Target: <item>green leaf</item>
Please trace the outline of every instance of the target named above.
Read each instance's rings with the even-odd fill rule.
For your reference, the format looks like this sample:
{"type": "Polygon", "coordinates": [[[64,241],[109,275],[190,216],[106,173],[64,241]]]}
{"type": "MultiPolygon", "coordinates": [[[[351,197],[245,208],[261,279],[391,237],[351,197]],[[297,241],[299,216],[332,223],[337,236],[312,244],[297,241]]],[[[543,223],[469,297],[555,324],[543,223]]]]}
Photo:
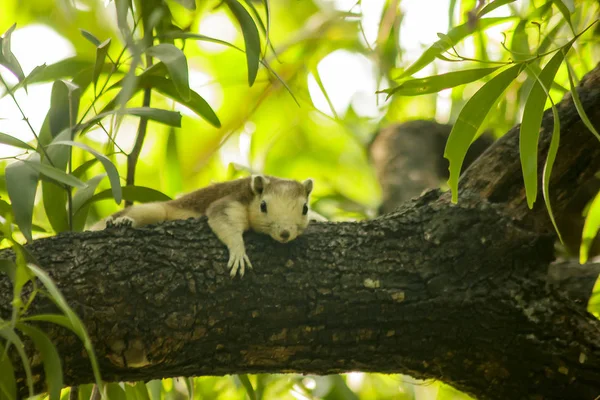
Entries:
{"type": "Polygon", "coordinates": [[[495,9],[504,5],[509,4],[517,0],[494,0],[486,5],[477,15],[478,19],[482,17],[495,9]]]}
{"type": "Polygon", "coordinates": [[[241,4],[234,0],[224,0],[234,15],[240,25],[244,39],[246,51],[248,74],[248,80],[249,86],[252,86],[255,81],[257,75],[261,50],[259,32],[251,16],[241,4]]]}
{"type": "Polygon", "coordinates": [[[251,400],[256,400],[256,394],[247,374],[242,374],[244,375],[238,375],[238,378],[244,387],[248,396],[251,400]]]}
{"type": "Polygon", "coordinates": [[[448,13],[449,29],[451,29],[454,25],[454,19],[455,11],[457,0],[450,0],[449,2],[448,13]]]}
{"type": "Polygon", "coordinates": [[[64,78],[72,77],[85,70],[90,70],[94,68],[94,64],[88,60],[75,57],[72,57],[47,66],[40,71],[34,76],[28,79],[29,83],[36,83],[54,81],[64,78]]]}
{"type": "MultiPolygon", "coordinates": [[[[32,222],[33,210],[39,177],[39,172],[23,161],[16,161],[7,166],[5,170],[6,183],[8,195],[11,201],[15,221],[22,233],[30,243],[32,240],[32,222]]],[[[39,154],[35,153],[28,158],[31,160],[39,160],[39,154]]]]}
{"type": "Polygon", "coordinates": [[[25,78],[23,71],[18,61],[14,55],[11,50],[11,36],[17,24],[13,24],[4,34],[2,38],[0,38],[0,65],[4,66],[9,70],[18,78],[19,82],[23,81],[25,78]]]}
{"type": "Polygon", "coordinates": [[[13,329],[9,327],[4,328],[0,329],[0,337],[7,339],[6,352],[10,346],[13,343],[21,359],[22,364],[26,374],[26,379],[29,392],[29,397],[32,397],[34,392],[33,389],[33,383],[30,363],[26,353],[25,352],[25,346],[20,338],[13,329]]]}
{"type": "Polygon", "coordinates": [[[55,137],[65,129],[76,126],[79,107],[80,93],[79,87],[68,81],[60,79],[54,82],[52,89],[50,110],[49,111],[49,125],[52,136],[55,137]]]}
{"type": "Polygon", "coordinates": [[[76,177],[81,179],[86,172],[98,162],[98,158],[93,158],[78,166],[75,170],[72,171],[72,175],[76,177]]]}
{"type": "Polygon", "coordinates": [[[571,91],[571,96],[573,100],[576,109],[582,121],[587,128],[600,140],[600,135],[591,122],[588,117],[582,104],[575,84],[574,79],[575,74],[569,62],[567,60],[566,63],[568,69],[568,73],[571,91]]]}
{"type": "Polygon", "coordinates": [[[108,176],[110,181],[113,197],[118,205],[121,201],[122,197],[122,193],[120,183],[119,175],[117,169],[110,159],[88,146],[82,143],[71,141],[59,141],[51,143],[51,145],[65,145],[78,147],[87,151],[94,155],[103,165],[108,176]]]}
{"type": "Polygon", "coordinates": [[[600,228],[600,191],[595,197],[590,206],[584,225],[580,250],[580,263],[583,264],[587,262],[589,255],[589,249],[600,228]]]}
{"type": "MultiPolygon", "coordinates": [[[[418,60],[408,67],[397,79],[408,77],[419,71],[433,61],[436,57],[436,56],[449,49],[450,45],[444,40],[440,39],[432,45],[420,56],[418,60]]],[[[473,31],[467,22],[452,29],[446,34],[452,41],[454,45],[466,37],[473,33],[473,31]]],[[[484,30],[491,26],[508,21],[516,17],[501,17],[499,18],[483,18],[478,21],[478,30],[484,30]]]]}
{"type": "Polygon", "coordinates": [[[5,144],[10,146],[22,148],[28,150],[34,150],[35,152],[35,148],[28,144],[10,135],[4,133],[0,133],[0,143],[5,144]]]}
{"type": "Polygon", "coordinates": [[[183,52],[178,48],[172,44],[162,43],[146,49],[146,54],[159,59],[166,65],[167,69],[177,91],[182,98],[187,101],[190,99],[190,93],[187,60],[183,52]]]}
{"type": "Polygon", "coordinates": [[[90,32],[86,30],[80,28],[80,31],[82,35],[96,47],[99,47],[101,43],[101,41],[90,32]]]}
{"type": "Polygon", "coordinates": [[[554,216],[551,205],[549,188],[552,169],[555,161],[559,146],[560,136],[560,124],[559,115],[556,106],[552,102],[552,110],[554,121],[552,136],[550,145],[543,172],[543,195],[545,203],[549,216],[561,243],[563,243],[563,240],[554,216]]]}
{"type": "MultiPolygon", "coordinates": [[[[168,196],[161,192],[151,188],[140,186],[133,186],[124,186],[121,188],[123,197],[126,201],[143,203],[152,202],[159,202],[173,200],[168,196]]],[[[86,201],[81,207],[86,206],[93,202],[101,200],[110,199],[112,196],[110,190],[105,190],[96,194],[86,201]]]]}
{"type": "Polygon", "coordinates": [[[111,43],[111,39],[109,38],[97,46],[96,55],[96,59],[94,68],[93,77],[92,82],[93,80],[94,87],[96,87],[98,79],[103,70],[105,62],[106,57],[111,43]]]}
{"type": "Polygon", "coordinates": [[[466,153],[471,143],[475,137],[483,122],[504,91],[519,74],[525,66],[521,64],[517,64],[501,72],[494,77],[476,92],[469,100],[462,109],[455,124],[452,129],[445,148],[444,157],[448,159],[450,163],[450,176],[448,182],[449,187],[452,191],[452,200],[455,204],[458,199],[458,179],[466,153]]]}
{"type": "Polygon", "coordinates": [[[100,174],[90,179],[87,183],[87,187],[77,191],[73,197],[73,213],[74,217],[73,226],[74,231],[82,231],[85,225],[89,209],[89,206],[84,206],[93,195],[98,185],[107,174],[100,174]]]}
{"type": "Polygon", "coordinates": [[[106,398],[107,398],[111,400],[127,400],[126,392],[121,387],[119,383],[107,383],[104,388],[105,392],[104,391],[106,398]]]}
{"type": "Polygon", "coordinates": [[[394,94],[405,96],[413,96],[438,92],[444,89],[454,87],[475,81],[496,71],[499,67],[471,69],[453,72],[416,79],[406,81],[395,87],[380,91],[388,94],[388,97],[394,94]]]}
{"type": "Polygon", "coordinates": [[[546,90],[549,89],[560,66],[564,58],[563,53],[559,50],[546,65],[541,72],[538,80],[535,81],[528,95],[524,109],[522,122],[520,127],[519,150],[526,193],[529,208],[532,208],[537,196],[537,159],[539,132],[542,120],[544,108],[547,98],[546,90]]]}
{"type": "Polygon", "coordinates": [[[36,266],[32,264],[27,264],[29,269],[42,283],[48,292],[50,299],[55,303],[68,319],[71,325],[70,329],[82,340],[85,349],[86,349],[92,368],[96,383],[101,391],[103,384],[101,378],[97,360],[88,334],[83,324],[77,315],[73,311],[67,303],[63,296],[47,273],[36,266]]]}
{"type": "Polygon", "coordinates": [[[32,161],[23,161],[41,174],[58,182],[73,187],[81,188],[85,188],[87,185],[83,182],[77,178],[62,171],[50,165],[32,161]]]}
{"type": "Polygon", "coordinates": [[[74,328],[69,318],[64,315],[54,314],[38,314],[21,318],[22,321],[37,321],[48,322],[56,324],[61,326],[69,330],[74,331],[74,328]]]}
{"type": "MultiPolygon", "coordinates": [[[[129,384],[124,382],[125,393],[128,400],[151,400],[150,395],[146,386],[143,381],[139,381],[134,383],[129,384]]],[[[188,397],[189,399],[193,399],[193,397],[188,397]]]]}
{"type": "Polygon", "coordinates": [[[175,30],[177,31],[170,31],[163,34],[159,35],[159,38],[170,39],[191,39],[210,42],[223,45],[237,50],[245,54],[244,50],[228,42],[218,39],[204,35],[195,33],[181,31],[175,30]]]}
{"type": "Polygon", "coordinates": [[[573,34],[575,34],[575,30],[571,20],[571,13],[567,7],[562,0],[552,0],[553,4],[557,7],[563,16],[563,17],[567,22],[573,34]]]}
{"type": "MultiPolygon", "coordinates": [[[[64,188],[52,181],[46,180],[42,180],[42,190],[44,210],[53,230],[57,233],[69,231],[69,218],[66,207],[67,203],[67,192],[64,188]]],[[[53,166],[65,172],[69,158],[70,149],[63,146],[46,146],[46,153],[52,161],[53,166]]],[[[71,136],[71,129],[67,128],[52,139],[52,142],[57,142],[63,140],[69,140],[71,136]]],[[[40,142],[44,142],[46,136],[50,136],[49,131],[47,134],[42,128],[43,136],[40,133],[40,142]]],[[[48,159],[44,158],[42,161],[44,164],[49,165],[48,159]]]]}
{"type": "Polygon", "coordinates": [[[168,97],[189,108],[213,126],[218,128],[222,127],[219,118],[211,107],[199,94],[192,90],[190,90],[190,98],[187,100],[183,99],[175,88],[172,81],[162,77],[149,75],[139,79],[139,85],[142,87],[151,87],[160,93],[168,97]]]}
{"type": "Polygon", "coordinates": [[[32,340],[37,350],[39,351],[44,368],[46,382],[49,396],[49,400],[60,400],[60,395],[63,383],[62,365],[56,348],[45,333],[37,328],[23,323],[19,323],[15,326],[32,340]]]}
{"type": "Polygon", "coordinates": [[[514,31],[511,43],[511,56],[516,60],[522,60],[529,57],[530,53],[529,44],[528,33],[524,30],[529,20],[521,20],[517,25],[514,31]]]}
{"type": "Polygon", "coordinates": [[[17,398],[16,386],[16,382],[13,365],[4,347],[0,341],[0,371],[2,371],[2,374],[0,374],[0,399],[6,399],[8,400],[17,398]]]}
{"type": "Polygon", "coordinates": [[[181,127],[181,113],[162,109],[147,107],[139,107],[137,108],[127,108],[120,110],[104,112],[97,115],[91,118],[79,127],[77,128],[84,132],[107,116],[115,114],[119,115],[126,114],[142,117],[162,123],[170,126],[181,127]]]}

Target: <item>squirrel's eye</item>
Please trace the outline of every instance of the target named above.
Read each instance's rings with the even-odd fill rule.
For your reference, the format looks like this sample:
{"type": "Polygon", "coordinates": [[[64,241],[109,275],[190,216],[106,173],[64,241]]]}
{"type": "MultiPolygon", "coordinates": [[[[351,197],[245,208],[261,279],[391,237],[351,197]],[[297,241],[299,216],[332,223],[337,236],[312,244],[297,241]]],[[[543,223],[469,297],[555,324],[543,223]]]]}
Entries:
{"type": "Polygon", "coordinates": [[[267,213],[267,205],[265,201],[263,200],[260,204],[260,206],[261,212],[266,213],[267,213]]]}
{"type": "Polygon", "coordinates": [[[308,211],[308,207],[307,204],[304,204],[302,212],[303,215],[307,215],[308,211]]]}

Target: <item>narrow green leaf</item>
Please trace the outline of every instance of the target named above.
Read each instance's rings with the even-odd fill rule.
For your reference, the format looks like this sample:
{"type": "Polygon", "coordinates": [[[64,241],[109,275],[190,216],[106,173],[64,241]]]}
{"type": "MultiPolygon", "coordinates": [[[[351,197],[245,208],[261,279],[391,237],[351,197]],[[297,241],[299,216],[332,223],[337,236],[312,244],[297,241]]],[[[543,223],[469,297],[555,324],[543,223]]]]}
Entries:
{"type": "Polygon", "coordinates": [[[568,73],[571,91],[571,95],[576,109],[585,126],[600,140],[600,135],[592,124],[587,115],[579,97],[578,91],[573,78],[575,74],[569,62],[567,60],[566,63],[568,69],[568,73]]]}
{"type": "Polygon", "coordinates": [[[266,42],[265,47],[265,55],[266,53],[266,49],[270,47],[271,47],[272,51],[275,53],[274,47],[272,45],[270,39],[270,35],[271,15],[269,1],[270,0],[262,0],[265,10],[265,14],[266,24],[264,33],[266,42]]]}
{"type": "Polygon", "coordinates": [[[146,49],[146,54],[159,59],[165,64],[169,72],[169,74],[177,90],[182,99],[189,101],[190,97],[190,93],[188,73],[188,66],[186,57],[182,51],[174,45],[166,43],[162,43],[146,49]]]}
{"type": "Polygon", "coordinates": [[[78,147],[87,151],[94,155],[103,165],[108,176],[110,181],[112,190],[113,196],[118,205],[121,201],[122,197],[122,193],[120,183],[119,175],[117,169],[110,159],[88,146],[82,143],[71,141],[60,141],[51,143],[51,145],[65,145],[78,147]]]}
{"type": "MultiPolygon", "coordinates": [[[[11,87],[11,91],[14,93],[23,86],[27,92],[27,85],[32,83],[35,78],[41,74],[42,74],[46,67],[46,63],[35,67],[22,81],[18,82],[13,86],[11,87]]],[[[1,98],[9,94],[9,91],[4,91],[0,97],[1,98]]]]}
{"type": "Polygon", "coordinates": [[[204,35],[195,33],[180,31],[170,31],[163,34],[159,35],[160,38],[169,39],[191,39],[210,42],[223,45],[237,50],[245,54],[244,50],[228,42],[218,39],[204,35]]]}
{"type": "Polygon", "coordinates": [[[406,81],[395,87],[379,91],[388,94],[388,97],[394,94],[404,96],[414,96],[431,93],[435,93],[447,88],[455,87],[461,85],[475,81],[496,71],[499,67],[493,67],[491,68],[484,68],[463,70],[406,81]]]}
{"type": "Polygon", "coordinates": [[[81,179],[86,172],[98,162],[98,158],[93,158],[78,166],[74,171],[73,169],[72,175],[76,177],[81,179]]]}
{"type": "Polygon", "coordinates": [[[65,129],[70,128],[76,125],[79,107],[80,93],[79,87],[68,81],[60,79],[54,82],[51,95],[51,103],[49,113],[49,125],[52,136],[55,137],[65,129]]]}
{"type": "Polygon", "coordinates": [[[86,30],[80,28],[80,31],[82,35],[96,47],[99,47],[101,43],[101,41],[90,32],[86,30]]]}
{"type": "Polygon", "coordinates": [[[25,352],[25,347],[21,339],[12,328],[8,327],[0,329],[0,337],[4,338],[7,342],[6,348],[8,349],[11,343],[12,345],[13,343],[21,359],[22,364],[26,374],[27,385],[29,393],[29,397],[32,397],[34,393],[33,388],[33,383],[30,363],[26,353],[25,352]]]}
{"type": "Polygon", "coordinates": [[[21,323],[19,323],[15,326],[32,340],[37,350],[39,351],[44,368],[46,382],[49,396],[49,400],[60,400],[60,395],[63,384],[63,380],[62,367],[58,352],[53,344],[45,333],[36,327],[21,323]]]}
{"type": "Polygon", "coordinates": [[[517,0],[494,0],[486,5],[478,14],[477,17],[478,19],[482,17],[495,9],[504,5],[512,3],[513,2],[517,0]]]}
{"type": "Polygon", "coordinates": [[[63,296],[47,273],[36,266],[32,264],[27,264],[29,270],[34,273],[36,277],[40,280],[48,292],[50,298],[60,309],[68,319],[71,325],[71,329],[82,341],[89,357],[96,383],[101,390],[103,386],[100,374],[98,363],[88,334],[83,324],[77,315],[73,311],[67,303],[63,296]]]}
{"type": "Polygon", "coordinates": [[[28,150],[34,150],[35,152],[35,148],[28,144],[10,135],[4,133],[0,133],[0,142],[1,144],[5,144],[10,146],[22,148],[28,150]]]}
{"type": "MultiPolygon", "coordinates": [[[[43,204],[45,212],[53,230],[57,233],[69,231],[69,217],[67,211],[67,192],[64,187],[50,180],[43,179],[41,183],[43,204]]],[[[47,154],[53,166],[66,172],[67,164],[69,159],[70,149],[64,146],[46,146],[45,154],[47,154]]],[[[50,139],[54,142],[71,139],[71,131],[69,127],[65,129],[53,138],[47,130],[43,127],[40,134],[39,144],[46,143],[46,138],[50,139]]],[[[44,158],[42,162],[49,165],[48,159],[44,158]]]]}
{"type": "MultiPolygon", "coordinates": [[[[172,31],[165,34],[158,36],[162,38],[177,39],[190,39],[201,40],[221,44],[237,50],[245,54],[245,51],[234,45],[230,43],[217,39],[203,35],[186,32],[172,31]]],[[[299,103],[288,84],[272,69],[266,60],[259,60],[260,63],[268,69],[271,73],[286,89],[290,94],[298,106],[299,103]]]]}
{"type": "Polygon", "coordinates": [[[50,165],[32,161],[23,161],[41,174],[56,181],[72,187],[85,188],[87,185],[83,182],[77,178],[62,171],[50,165]]]}
{"type": "Polygon", "coordinates": [[[4,399],[9,400],[17,398],[16,382],[13,365],[4,347],[0,341],[0,371],[3,371],[0,375],[0,399],[4,399]]]}
{"type": "Polygon", "coordinates": [[[105,62],[106,57],[111,43],[111,39],[109,38],[97,46],[96,54],[96,58],[93,75],[92,82],[93,80],[94,87],[96,87],[98,79],[103,70],[105,62]]]}
{"type": "MultiPolygon", "coordinates": [[[[451,47],[445,41],[440,39],[432,45],[411,65],[396,79],[404,78],[412,75],[431,63],[437,56],[451,47]]],[[[451,29],[447,34],[455,46],[460,41],[474,32],[468,22],[451,29]]],[[[483,18],[478,21],[478,30],[484,30],[491,26],[508,21],[516,17],[501,17],[499,18],[483,18]]]]}
{"type": "Polygon", "coordinates": [[[73,197],[73,212],[74,216],[73,227],[74,231],[78,232],[83,230],[87,217],[89,209],[89,206],[83,206],[93,195],[98,185],[107,174],[100,174],[90,179],[87,183],[87,187],[77,191],[73,197]]]}
{"type": "Polygon", "coordinates": [[[34,76],[27,78],[30,83],[35,83],[55,81],[63,78],[67,78],[75,76],[82,71],[94,69],[94,64],[88,60],[76,57],[72,57],[47,66],[40,71],[34,76]]]}
{"type": "MultiPolygon", "coordinates": [[[[122,186],[122,197],[127,201],[145,203],[149,202],[168,201],[173,199],[161,192],[151,188],[140,186],[122,186]]],[[[92,203],[101,200],[110,199],[112,196],[110,190],[105,190],[96,194],[81,205],[82,208],[92,203]]]]}
{"type": "MultiPolygon", "coordinates": [[[[16,161],[7,166],[5,170],[6,183],[8,195],[10,199],[16,223],[28,242],[32,241],[32,220],[35,197],[40,173],[23,161],[16,161]]],[[[29,160],[39,160],[39,154],[35,153],[29,157],[29,160]]]]}
{"type": "Polygon", "coordinates": [[[21,320],[24,321],[38,321],[54,323],[74,332],[75,330],[69,318],[64,315],[54,314],[37,314],[30,316],[22,317],[21,320]]]}
{"type": "Polygon", "coordinates": [[[151,87],[160,93],[168,97],[189,108],[205,120],[215,127],[220,128],[221,124],[219,118],[211,107],[199,94],[192,90],[190,90],[190,97],[187,101],[181,97],[171,81],[165,78],[151,75],[148,75],[138,81],[141,87],[151,87]]]}
{"type": "Polygon", "coordinates": [[[511,52],[511,56],[516,60],[522,60],[528,58],[530,54],[528,34],[525,30],[528,20],[521,20],[517,25],[514,31],[510,47],[511,52]]]}
{"type": "Polygon", "coordinates": [[[555,105],[552,102],[552,110],[554,121],[552,136],[550,145],[543,172],[543,195],[545,203],[549,216],[561,243],[563,242],[562,236],[555,220],[551,205],[549,188],[552,169],[555,161],[559,146],[560,136],[560,124],[559,115],[555,105]]]}
{"type": "Polygon", "coordinates": [[[248,396],[251,400],[256,400],[256,394],[252,385],[249,379],[248,375],[244,374],[242,375],[238,375],[238,378],[244,387],[248,396]]]}
{"type": "Polygon", "coordinates": [[[127,400],[126,392],[121,387],[119,383],[107,383],[104,388],[104,393],[106,397],[107,398],[111,400],[127,400]]]}
{"type": "Polygon", "coordinates": [[[248,74],[248,80],[249,86],[252,86],[255,81],[257,75],[261,50],[259,33],[254,21],[248,12],[240,3],[235,0],[225,0],[225,2],[228,6],[236,19],[240,25],[244,39],[246,51],[248,74]]]}
{"type": "Polygon", "coordinates": [[[541,72],[538,79],[533,84],[527,98],[523,113],[523,117],[520,129],[519,143],[520,147],[519,151],[520,155],[524,182],[526,191],[527,200],[529,208],[532,208],[537,196],[537,158],[539,134],[545,104],[547,99],[546,88],[550,88],[556,74],[564,58],[563,53],[559,50],[546,65],[541,72]]]}
{"type": "Polygon", "coordinates": [[[115,114],[119,115],[126,114],[142,117],[162,123],[170,126],[181,127],[181,115],[179,112],[149,107],[139,107],[137,108],[127,108],[120,110],[104,112],[97,115],[91,118],[79,127],[77,128],[83,132],[84,132],[107,116],[115,114]]]}
{"type": "Polygon", "coordinates": [[[587,262],[589,255],[589,249],[600,228],[600,191],[595,197],[590,206],[584,225],[580,250],[580,263],[583,264],[587,262]]]}
{"type": "Polygon", "coordinates": [[[18,61],[14,55],[11,50],[11,36],[17,24],[13,24],[4,34],[2,38],[0,38],[0,65],[4,66],[9,70],[18,78],[19,82],[23,81],[25,78],[23,71],[18,61]]]}
{"type": "Polygon", "coordinates": [[[449,2],[448,13],[448,17],[449,25],[448,29],[450,29],[454,27],[454,17],[457,0],[450,0],[449,2]]]}
{"type": "Polygon", "coordinates": [[[552,0],[553,4],[557,7],[563,16],[563,17],[567,22],[573,34],[575,34],[575,30],[571,20],[571,13],[567,7],[562,0],[552,0]]]}
{"type": "Polygon", "coordinates": [[[517,64],[499,73],[476,92],[462,109],[455,124],[452,129],[445,148],[444,157],[449,160],[450,166],[449,170],[450,174],[448,184],[452,192],[452,200],[455,204],[458,199],[458,180],[465,155],[471,143],[475,137],[483,122],[504,91],[519,74],[525,66],[521,64],[517,64]]]}
{"type": "MultiPolygon", "coordinates": [[[[151,400],[151,399],[145,384],[142,380],[134,383],[133,382],[129,383],[124,382],[123,385],[124,390],[127,400],[151,400]]],[[[188,399],[192,399],[190,396],[188,399]]]]}

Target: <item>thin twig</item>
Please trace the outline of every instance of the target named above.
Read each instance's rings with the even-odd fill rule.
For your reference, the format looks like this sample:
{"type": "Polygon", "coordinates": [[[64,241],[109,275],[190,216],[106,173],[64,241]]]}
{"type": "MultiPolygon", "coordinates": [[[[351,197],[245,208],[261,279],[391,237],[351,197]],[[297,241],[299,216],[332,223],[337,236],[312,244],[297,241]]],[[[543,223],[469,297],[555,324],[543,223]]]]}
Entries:
{"type": "MultiPolygon", "coordinates": [[[[138,130],[134,146],[127,158],[127,170],[126,185],[134,185],[135,179],[135,170],[147,131],[148,119],[145,117],[141,117],[138,127],[138,130]]],[[[151,99],[151,88],[144,89],[143,107],[149,107],[151,99]]],[[[146,63],[149,68],[152,64],[152,58],[148,55],[146,55],[146,63]]],[[[125,207],[132,205],[132,201],[125,201],[125,207]]]]}

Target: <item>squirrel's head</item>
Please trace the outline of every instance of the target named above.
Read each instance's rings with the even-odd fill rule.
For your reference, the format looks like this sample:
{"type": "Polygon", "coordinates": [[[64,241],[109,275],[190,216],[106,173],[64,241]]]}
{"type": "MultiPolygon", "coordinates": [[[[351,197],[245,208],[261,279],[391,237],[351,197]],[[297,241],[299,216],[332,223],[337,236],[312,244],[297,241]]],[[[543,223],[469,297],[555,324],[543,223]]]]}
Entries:
{"type": "Polygon", "coordinates": [[[250,207],[249,214],[250,223],[253,230],[269,235],[274,239],[283,243],[293,240],[302,233],[309,223],[308,212],[309,197],[313,187],[313,182],[310,178],[302,182],[259,175],[252,175],[250,184],[252,191],[255,195],[250,207]]]}

